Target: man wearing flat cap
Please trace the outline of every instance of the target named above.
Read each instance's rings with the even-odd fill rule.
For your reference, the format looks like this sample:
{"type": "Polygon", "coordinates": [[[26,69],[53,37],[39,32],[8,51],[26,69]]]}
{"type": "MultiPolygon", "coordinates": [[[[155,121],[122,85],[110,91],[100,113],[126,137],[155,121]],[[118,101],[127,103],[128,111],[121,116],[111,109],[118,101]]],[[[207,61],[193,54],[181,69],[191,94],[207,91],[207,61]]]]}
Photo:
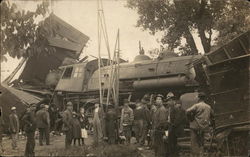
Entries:
{"type": "Polygon", "coordinates": [[[63,114],[63,126],[62,131],[64,131],[65,135],[65,148],[67,149],[69,148],[71,144],[73,139],[72,138],[72,129],[73,113],[73,106],[72,102],[68,101],[70,102],[67,102],[66,107],[66,109],[63,114]]]}
{"type": "Polygon", "coordinates": [[[158,157],[165,157],[167,153],[166,144],[164,141],[163,137],[165,136],[165,131],[167,130],[168,122],[168,113],[166,109],[163,104],[163,95],[159,94],[156,97],[156,103],[157,109],[154,116],[153,123],[154,141],[154,146],[155,156],[158,157]]]}
{"type": "Polygon", "coordinates": [[[192,156],[197,157],[203,156],[204,150],[204,140],[205,132],[206,134],[209,130],[209,127],[214,127],[214,118],[213,111],[210,105],[209,105],[204,102],[205,98],[205,93],[201,92],[198,95],[199,100],[197,104],[195,104],[191,107],[187,109],[186,113],[188,118],[190,122],[191,145],[192,151],[191,149],[192,155],[192,156]]]}
{"type": "Polygon", "coordinates": [[[16,107],[11,107],[11,114],[9,115],[10,129],[11,136],[12,142],[12,149],[16,149],[17,147],[17,141],[19,130],[19,119],[16,113],[16,107]]]}

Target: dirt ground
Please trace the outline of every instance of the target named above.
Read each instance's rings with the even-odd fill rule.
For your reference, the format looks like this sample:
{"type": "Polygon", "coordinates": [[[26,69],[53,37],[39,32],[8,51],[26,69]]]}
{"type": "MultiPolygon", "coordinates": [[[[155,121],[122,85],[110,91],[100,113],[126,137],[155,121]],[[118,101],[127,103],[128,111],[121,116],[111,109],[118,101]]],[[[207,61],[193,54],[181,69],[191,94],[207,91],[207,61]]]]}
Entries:
{"type": "MultiPolygon", "coordinates": [[[[60,136],[58,135],[51,135],[50,138],[50,145],[46,145],[40,146],[38,141],[38,137],[36,137],[35,155],[38,156],[49,156],[57,150],[59,150],[64,149],[65,145],[64,143],[65,135],[60,136]]],[[[24,154],[25,147],[26,143],[26,138],[22,136],[19,136],[18,143],[18,148],[15,150],[12,149],[11,143],[11,139],[8,137],[4,137],[3,140],[4,154],[1,155],[4,156],[23,156],[24,154]]],[[[92,143],[92,139],[91,137],[84,141],[86,145],[91,145],[92,143]]],[[[82,148],[78,146],[77,146],[76,147],[80,149],[82,148]]]]}
{"type": "MultiPolygon", "coordinates": [[[[38,142],[38,137],[36,136],[35,156],[60,156],[64,154],[64,151],[66,156],[70,156],[72,155],[64,150],[65,144],[64,146],[65,135],[60,135],[62,136],[56,135],[51,135],[50,138],[50,142],[51,144],[47,146],[47,145],[40,146],[38,142]]],[[[11,143],[11,139],[8,137],[4,137],[3,140],[4,154],[0,154],[0,156],[23,156],[24,154],[25,147],[26,143],[26,138],[23,136],[19,136],[18,143],[18,147],[16,150],[12,150],[11,143]]],[[[88,136],[90,137],[85,140],[85,146],[72,146],[71,150],[73,156],[77,154],[78,152],[82,152],[88,149],[87,151],[89,154],[93,154],[97,156],[98,156],[93,148],[90,148],[93,142],[93,140],[92,136],[88,136]]],[[[150,157],[154,156],[154,154],[152,150],[148,150],[143,147],[142,148],[137,145],[133,144],[130,145],[131,148],[135,148],[140,154],[140,156],[146,157],[150,157]]],[[[107,149],[111,149],[107,147],[106,147],[107,149]]],[[[110,148],[113,149],[113,146],[110,148]]]]}

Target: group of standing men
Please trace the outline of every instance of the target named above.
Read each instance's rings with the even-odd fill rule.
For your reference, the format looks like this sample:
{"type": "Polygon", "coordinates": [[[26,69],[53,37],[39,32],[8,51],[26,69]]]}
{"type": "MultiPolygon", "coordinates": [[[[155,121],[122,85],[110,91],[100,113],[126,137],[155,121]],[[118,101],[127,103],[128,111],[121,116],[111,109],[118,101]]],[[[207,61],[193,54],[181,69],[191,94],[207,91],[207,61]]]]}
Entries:
{"type": "MultiPolygon", "coordinates": [[[[109,144],[115,144],[119,138],[121,141],[123,136],[126,144],[130,144],[130,140],[132,136],[132,131],[134,131],[136,139],[136,142],[143,146],[146,142],[154,151],[156,157],[174,157],[178,156],[177,138],[183,136],[184,132],[184,127],[189,120],[190,124],[191,142],[192,155],[195,157],[199,157],[203,155],[204,145],[204,137],[206,132],[210,126],[214,127],[213,112],[210,106],[204,102],[205,94],[201,92],[198,96],[200,101],[185,111],[182,107],[182,103],[171,92],[166,95],[166,103],[164,103],[164,97],[160,94],[156,95],[155,103],[144,97],[137,103],[135,109],[132,109],[129,105],[129,101],[125,99],[121,110],[120,121],[117,115],[117,111],[113,105],[108,105],[107,111],[105,114],[102,106],[98,103],[95,104],[93,119],[94,144],[98,144],[106,138],[109,144]]],[[[25,134],[26,132],[27,140],[25,151],[25,156],[35,156],[34,150],[35,144],[35,132],[38,127],[39,133],[39,144],[43,146],[43,140],[45,137],[46,145],[49,145],[50,119],[48,110],[49,106],[43,104],[39,106],[40,110],[36,111],[37,106],[34,104],[29,107],[22,118],[25,134]]],[[[74,118],[73,105],[70,101],[66,105],[66,109],[63,114],[63,126],[62,130],[65,134],[65,147],[67,148],[72,144],[74,128],[73,126],[74,118]]],[[[11,107],[12,112],[9,117],[10,121],[10,130],[12,141],[12,148],[17,149],[17,139],[19,131],[19,119],[16,113],[16,107],[11,107]]],[[[85,129],[88,122],[88,117],[85,116],[84,111],[83,107],[80,112],[80,117],[76,118],[80,120],[79,127],[85,129]]]]}
{"type": "Polygon", "coordinates": [[[213,117],[213,112],[210,106],[204,102],[205,94],[201,92],[198,96],[200,101],[185,111],[182,107],[182,102],[175,97],[173,93],[169,92],[166,97],[166,103],[163,102],[164,98],[162,94],[158,94],[155,99],[155,103],[151,103],[144,98],[136,104],[136,108],[133,110],[129,107],[129,103],[126,99],[124,102],[124,105],[121,113],[120,130],[126,138],[126,142],[130,144],[130,141],[132,130],[134,130],[136,139],[142,146],[147,138],[148,144],[153,148],[156,157],[175,157],[179,156],[179,152],[177,142],[177,138],[184,136],[184,128],[188,122],[190,122],[191,144],[191,148],[192,156],[197,157],[203,156],[204,146],[204,137],[210,126],[214,126],[213,117]],[[150,139],[146,136],[150,134],[150,139]]]}
{"type": "MultiPolygon", "coordinates": [[[[22,117],[21,116],[21,120],[23,124],[23,131],[24,131],[27,138],[25,152],[24,156],[31,157],[35,156],[34,150],[35,146],[35,132],[37,128],[39,131],[39,144],[43,146],[43,141],[45,137],[46,141],[46,144],[49,145],[49,139],[50,119],[48,110],[49,106],[47,105],[42,104],[41,103],[40,108],[36,113],[37,106],[33,103],[26,111],[22,117]]],[[[19,118],[16,111],[16,107],[12,106],[14,107],[11,107],[11,113],[9,116],[9,131],[11,136],[12,142],[12,150],[17,149],[17,145],[18,135],[20,131],[20,125],[19,118]]]]}
{"type": "Polygon", "coordinates": [[[185,116],[185,111],[181,107],[180,101],[176,101],[176,99],[172,92],[167,95],[167,105],[164,105],[163,101],[164,97],[160,94],[157,95],[155,99],[155,103],[150,103],[149,99],[146,99],[146,97],[142,98],[140,102],[136,103],[136,107],[133,111],[129,106],[128,101],[125,100],[121,115],[120,127],[120,131],[123,133],[126,138],[126,142],[130,144],[131,132],[134,131],[137,143],[138,142],[142,147],[147,139],[148,146],[154,149],[156,157],[165,156],[177,156],[178,152],[177,147],[177,138],[183,134],[184,126],[186,121],[185,116]]]}

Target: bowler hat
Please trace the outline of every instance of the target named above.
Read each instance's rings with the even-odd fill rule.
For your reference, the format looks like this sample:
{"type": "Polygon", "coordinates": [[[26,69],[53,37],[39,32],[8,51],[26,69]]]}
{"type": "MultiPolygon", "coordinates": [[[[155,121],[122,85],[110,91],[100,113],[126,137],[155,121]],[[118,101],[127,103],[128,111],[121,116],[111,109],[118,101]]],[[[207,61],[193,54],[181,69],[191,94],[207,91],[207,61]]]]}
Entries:
{"type": "Polygon", "coordinates": [[[167,100],[175,98],[175,95],[171,92],[169,92],[166,97],[167,100]]]}
{"type": "Polygon", "coordinates": [[[156,97],[157,99],[157,97],[161,97],[163,100],[164,96],[161,94],[157,94],[156,97]]]}
{"type": "Polygon", "coordinates": [[[73,103],[69,101],[70,102],[67,102],[66,106],[73,106],[73,103]]]}

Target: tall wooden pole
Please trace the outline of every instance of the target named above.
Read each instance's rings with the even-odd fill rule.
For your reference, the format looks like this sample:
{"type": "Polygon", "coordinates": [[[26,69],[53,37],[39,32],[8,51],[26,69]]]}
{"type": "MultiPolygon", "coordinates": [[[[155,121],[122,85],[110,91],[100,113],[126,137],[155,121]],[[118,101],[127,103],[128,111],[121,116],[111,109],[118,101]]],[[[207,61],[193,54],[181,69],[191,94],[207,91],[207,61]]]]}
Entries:
{"type": "Polygon", "coordinates": [[[116,97],[116,107],[120,106],[119,105],[119,66],[120,62],[119,64],[120,60],[120,39],[119,28],[118,30],[117,38],[118,42],[117,55],[117,66],[116,81],[116,94],[117,92],[116,97]]]}
{"type": "Polygon", "coordinates": [[[99,0],[97,0],[97,23],[98,27],[97,25],[98,29],[97,27],[98,31],[98,66],[99,70],[98,68],[99,72],[99,92],[100,106],[102,106],[102,91],[101,76],[101,51],[100,53],[101,49],[101,35],[100,20],[100,11],[99,0]]]}

